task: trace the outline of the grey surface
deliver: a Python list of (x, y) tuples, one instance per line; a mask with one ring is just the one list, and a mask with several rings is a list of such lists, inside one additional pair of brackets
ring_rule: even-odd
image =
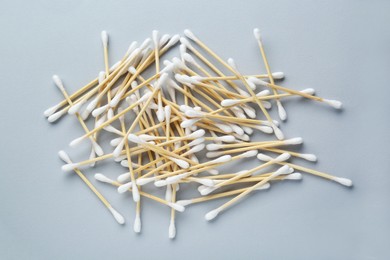
[[(0, 10), (1, 37), (0, 48), (1, 124), (2, 146), (0, 150), (0, 259), (180, 259), (389, 259), (390, 218), (389, 191), (389, 145), (388, 86), (390, 34), (388, 29), (390, 1), (286, 1), (117, 1), (3, 1)], [(97, 183), (98, 187), (126, 217), (127, 225), (119, 226), (80, 180), (72, 174), (61, 173), (57, 151), (64, 148), (77, 160), (84, 159), (86, 150), (77, 151), (68, 147), (68, 142), (83, 133), (73, 118), (69, 117), (51, 126), (42, 115), (43, 110), (61, 100), (61, 95), (52, 84), (51, 75), (57, 73), (63, 78), (68, 89), (74, 91), (96, 75), (103, 68), (100, 33), (103, 28), (110, 33), (110, 62), (118, 60), (132, 40), (142, 41), (154, 29), (173, 34), (190, 28), (223, 57), (233, 57), (244, 73), (264, 71), (252, 31), (255, 26), (261, 28), (272, 70), (286, 72), (285, 86), (298, 89), (314, 87), (319, 95), (342, 100), (346, 109), (339, 113), (328, 107), (311, 102), (292, 100), (285, 103), (290, 120), (281, 126), (288, 137), (302, 136), (305, 141), (302, 151), (316, 153), (319, 158), (316, 169), (353, 179), (355, 185), (352, 190), (305, 174), (303, 182), (275, 184), (270, 191), (257, 193), (223, 214), (210, 224), (203, 220), (204, 213), (223, 203), (221, 201), (189, 207), (185, 213), (177, 215), (177, 240), (168, 240), (168, 209), (146, 200), (142, 214), (143, 228), (141, 236), (134, 234), (132, 228), (134, 209), (130, 196), (120, 196), (110, 187)], [(112, 177), (121, 171), (108, 165), (98, 169)]]

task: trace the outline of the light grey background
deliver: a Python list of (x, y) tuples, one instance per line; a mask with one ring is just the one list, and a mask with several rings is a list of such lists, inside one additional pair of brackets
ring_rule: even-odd
[[(0, 174), (0, 259), (180, 259), (389, 259), (390, 218), (389, 138), (390, 125), (388, 113), (390, 32), (389, 27), (390, 1), (345, 1), (79, 1), (41, 1), (1, 1), (0, 16), (1, 31), (0, 52), (1, 124)], [(342, 100), (346, 106), (342, 113), (313, 102), (294, 100), (284, 102), (290, 119), (281, 126), (288, 137), (302, 136), (306, 142), (300, 151), (316, 153), (319, 158), (316, 169), (353, 179), (355, 186), (351, 189), (307, 175), (302, 182), (275, 184), (270, 191), (255, 194), (209, 223), (203, 219), (204, 214), (224, 201), (216, 201), (191, 207), (177, 217), (177, 238), (173, 241), (168, 239), (168, 209), (145, 199), (142, 215), (143, 233), (137, 236), (132, 230), (134, 206), (130, 196), (120, 196), (110, 187), (97, 183), (97, 187), (126, 216), (127, 224), (120, 227), (94, 196), (75, 175), (59, 170), (62, 164), (57, 157), (57, 150), (66, 149), (77, 161), (86, 157), (85, 151), (68, 148), (68, 142), (83, 133), (73, 118), (68, 117), (53, 125), (49, 124), (41, 114), (45, 109), (63, 98), (51, 81), (52, 73), (60, 74), (69, 90), (74, 91), (94, 77), (103, 69), (100, 31), (104, 29), (110, 33), (110, 62), (118, 60), (132, 40), (142, 41), (154, 28), (173, 35), (189, 27), (224, 58), (233, 57), (244, 73), (257, 73), (264, 70), (252, 32), (254, 26), (261, 29), (272, 70), (286, 72), (285, 86), (300, 89), (313, 86), (321, 96)], [(123, 171), (118, 167), (112, 168), (109, 163), (98, 169), (112, 177)]]

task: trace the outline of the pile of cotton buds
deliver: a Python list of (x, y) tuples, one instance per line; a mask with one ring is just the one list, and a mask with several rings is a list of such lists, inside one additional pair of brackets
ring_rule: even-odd
[[(83, 142), (91, 142), (90, 158), (73, 163), (65, 151), (59, 151), (59, 156), (65, 163), (61, 170), (75, 172), (106, 206), (120, 224), (124, 224), (124, 218), (112, 206), (90, 181), (81, 170), (85, 167), (94, 167), (104, 160), (110, 160), (126, 168), (126, 172), (119, 172), (116, 181), (100, 173), (94, 175), (95, 179), (117, 188), (119, 193), (131, 192), (135, 205), (134, 232), (141, 232), (141, 207), (144, 197), (171, 208), (169, 223), (169, 237), (174, 238), (176, 234), (175, 220), (177, 211), (182, 212), (191, 204), (222, 198), (231, 197), (228, 201), (205, 215), (206, 220), (211, 220), (250, 193), (270, 187), (270, 182), (274, 183), (283, 180), (299, 180), (303, 176), (300, 172), (310, 174), (348, 186), (353, 185), (349, 179), (338, 177), (289, 162), (291, 157), (297, 157), (310, 161), (316, 161), (316, 155), (289, 151), (286, 147), (302, 144), (303, 140), (299, 137), (285, 139), (279, 123), (271, 117), (269, 111), (275, 102), (280, 120), (286, 120), (287, 115), (282, 103), (284, 98), (301, 97), (324, 103), (336, 109), (341, 109), (341, 102), (315, 96), (313, 89), (294, 90), (274, 83), (284, 77), (283, 72), (271, 72), (264, 50), (259, 30), (255, 29), (254, 34), (266, 70), (266, 74), (250, 75), (243, 74), (231, 57), (226, 61), (220, 57), (190, 31), (184, 30), (185, 37), (161, 35), (156, 31), (140, 45), (136, 42), (132, 42), (122, 59), (110, 67), (108, 51), (108, 34), (103, 30), (102, 38), (105, 69), (97, 77), (74, 93), (69, 95), (57, 74), (53, 76), (54, 83), (62, 92), (64, 100), (43, 112), (51, 123), (67, 114), (76, 116), (85, 134), (69, 142), (72, 148)], [(257, 157), (258, 166), (237, 172), (221, 172), (221, 166)], [(183, 183), (195, 183), (200, 195), (195, 198), (181, 198), (179, 186)], [(180, 57), (161, 62), (161, 57), (180, 41)], [(274, 140), (252, 141), (250, 137), (255, 130), (265, 135), (275, 135)], [(166, 189), (165, 198), (152, 195), (155, 189)], [(102, 142), (110, 143), (113, 151), (103, 151)], [(103, 138), (98, 134), (105, 130), (111, 138)], [(144, 78), (151, 70), (152, 76)], [(231, 72), (226, 75), (221, 69)], [(187, 184), (186, 188), (195, 187)]]

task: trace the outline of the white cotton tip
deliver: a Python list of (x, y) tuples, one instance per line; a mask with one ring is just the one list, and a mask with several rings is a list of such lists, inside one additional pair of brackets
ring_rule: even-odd
[(133, 200), (134, 202), (138, 202), (140, 199), (140, 194), (137, 186), (136, 183), (132, 183), (132, 192)]
[(135, 233), (140, 233), (141, 231), (141, 219), (139, 215), (137, 214), (134, 221), (133, 229)]
[(187, 110), (185, 113), (186, 116), (191, 118), (202, 117), (205, 115), (203, 114), (205, 113), (194, 110)]
[(104, 48), (107, 48), (108, 44), (108, 34), (104, 29), (101, 33), (101, 38)]
[(254, 126), (254, 128), (263, 132), (267, 134), (272, 134), (274, 132), (272, 127), (266, 126)]
[(167, 185), (167, 184), (166, 180), (157, 180), (159, 181), (155, 181), (154, 184), (156, 187), (162, 187)]
[(95, 99), (94, 99), (87, 105), (86, 110), (91, 111), (93, 111), (96, 107), (101, 97), (99, 94)]
[(247, 92), (241, 89), (236, 89), (237, 92), (241, 95), (247, 98), (248, 97), (252, 96)]
[(207, 152), (206, 155), (207, 158), (213, 158), (218, 157), (224, 154), (221, 152)]
[(269, 83), (265, 81), (258, 78), (253, 78), (252, 81), (253, 83), (259, 85), (264, 86), (268, 86), (269, 84)]
[(103, 129), (109, 132), (114, 133), (118, 135), (122, 135), (123, 133), (114, 127), (110, 125), (108, 125), (103, 128)]
[(275, 158), (275, 161), (278, 162), (282, 162), (287, 160), (292, 156), (288, 153), (284, 153), (280, 155)]
[(232, 68), (237, 69), (235, 62), (233, 58), (228, 58), (227, 63), (228, 61), (228, 63)]
[(86, 100), (86, 99), (82, 100), (77, 103), (74, 103), (68, 110), (68, 114), (74, 115), (74, 114), (78, 113), (83, 105), (85, 104)]
[(169, 41), (170, 37), (170, 36), (169, 34), (166, 34), (162, 35), (162, 36), (159, 41), (159, 44), (160, 48)]
[(157, 30), (153, 30), (152, 33), (152, 37), (155, 48), (158, 48), (159, 44), (159, 40), (160, 36), (159, 35), (159, 31)]
[(184, 212), (185, 208), (185, 207), (176, 203), (169, 202), (168, 205), (169, 206), (177, 211), (182, 212)]
[(234, 134), (235, 138), (240, 140), (248, 142), (246, 141), (250, 141), (250, 137), (246, 134), (239, 136), (241, 135)]
[(109, 104), (110, 107), (116, 107), (120, 101), (126, 90), (123, 88), (119, 90), (120, 91), (116, 93), (116, 94), (111, 100)]
[(213, 124), (224, 132), (227, 133), (232, 133), (233, 131), (233, 129), (229, 126), (225, 124), (219, 123), (217, 123)]
[(243, 135), (245, 134), (244, 130), (240, 127), (238, 125), (229, 123), (228, 125), (232, 128), (235, 133), (239, 135)]
[(238, 107), (232, 107), (231, 110), (237, 118), (247, 119), (245, 118), (247, 118), (242, 109)]
[(193, 32), (188, 29), (185, 29), (184, 31), (184, 35), (190, 39), (194, 41), (197, 41), (197, 37), (193, 34)]
[(138, 144), (144, 144), (145, 142), (145, 141), (136, 135), (132, 134), (129, 134), (128, 136), (128, 140), (131, 142)]
[(92, 112), (92, 116), (95, 117), (99, 116), (105, 112), (106, 110), (107, 112), (107, 109), (109, 105), (110, 104), (106, 104), (106, 105), (100, 107), (93, 110)]
[(210, 221), (214, 219), (220, 212), (218, 209), (214, 209), (216, 210), (213, 210), (209, 212), (205, 215), (205, 219), (208, 221)]
[(172, 36), (166, 45), (165, 48), (169, 48), (177, 43), (180, 39), (180, 35), (176, 34), (177, 35)]
[(188, 175), (188, 173), (186, 172), (184, 173), (173, 176), (167, 178), (166, 181), (167, 185), (174, 184), (178, 182), (182, 179), (187, 177)]
[(212, 175), (218, 175), (219, 173), (219, 171), (215, 169), (208, 169), (210, 170), (205, 170)]
[[(111, 108), (109, 108), (107, 112), (107, 120), (109, 120), (113, 118), (114, 116), (114, 110)], [(123, 118), (125, 117), (121, 116), (118, 118), (122, 121), (125, 119)], [(119, 110), (118, 111), (119, 113)]]
[(60, 106), (58, 105), (54, 105), (56, 106), (53, 106), (49, 108), (44, 111), (44, 115), (45, 117), (49, 117), (51, 115), (56, 112), (56, 111)]
[(289, 172), (290, 167), (287, 165), (283, 165), (285, 166), (280, 167), (277, 171), (272, 174), (273, 177), (277, 177), (276, 176), (288, 174)]
[(284, 179), (289, 180), (301, 180), (302, 178), (302, 174), (297, 172), (293, 173), (292, 173), (286, 176)]
[(167, 123), (169, 119), (170, 121), (171, 115), (171, 107), (168, 105), (164, 107), (165, 118), (167, 121)]
[[(247, 126), (242, 126), (243, 129), (245, 133), (249, 135), (253, 134), (253, 129)], [(271, 131), (273, 131), (272, 128)]]
[(204, 129), (200, 129), (188, 135), (187, 138), (192, 139), (200, 138), (204, 136), (205, 135), (205, 131)]
[(247, 115), (251, 118), (254, 119), (252, 118), (256, 118), (256, 112), (252, 107), (248, 106), (242, 106), (242, 108)]
[(299, 157), (304, 159), (308, 161), (315, 162), (317, 161), (317, 156), (313, 154), (300, 154)]
[(126, 183), (122, 185), (117, 188), (118, 193), (122, 194), (123, 193), (127, 192), (132, 186), (132, 182), (127, 182), (129, 183)]
[(328, 104), (334, 108), (337, 109), (341, 109), (342, 107), (342, 102), (335, 100), (322, 99), (324, 100), (322, 101)]
[(72, 162), (69, 156), (65, 151), (61, 150), (58, 152), (58, 156), (61, 157), (59, 158), (68, 164), (71, 164)]
[(297, 138), (293, 138), (285, 140), (283, 142), (284, 145), (298, 145), (303, 143), (303, 138), (299, 137), (295, 137)]
[[(89, 159), (95, 159), (96, 158), (96, 154), (94, 150), (95, 149), (91, 149), (91, 150), (90, 154)], [(96, 162), (94, 161), (90, 163), (89, 166), (91, 167), (95, 167)]]
[(218, 187), (210, 187), (208, 186), (204, 188), (199, 190), (201, 195), (204, 196), (208, 195), (214, 191), (218, 189)]
[(124, 173), (118, 176), (117, 179), (118, 182), (123, 183), (130, 180), (130, 172), (125, 172), (127, 173)]
[(138, 178), (136, 181), (137, 185), (142, 186), (149, 183), (154, 181), (156, 179), (153, 177), (146, 177), (144, 178)]
[(276, 72), (272, 73), (273, 80), (274, 79), (283, 79), (285, 76), (283, 72)]
[(56, 86), (62, 91), (64, 91), (65, 90), (61, 79), (60, 79), (58, 75), (53, 75), (52, 78)]
[(275, 125), (273, 123), (272, 128), (273, 129), (275, 136), (276, 136), (278, 140), (282, 140), (284, 139), (284, 135), (282, 131)]
[(237, 105), (238, 104), (243, 102), (241, 100), (233, 99), (224, 99), (226, 100), (222, 100), (220, 104), (225, 107)]
[(196, 145), (186, 152), (186, 154), (189, 154), (187, 155), (197, 153), (201, 151), (205, 148), (205, 144), (199, 144), (197, 145)]
[(230, 155), (224, 155), (216, 159), (212, 160), (207, 163), (211, 164), (217, 164), (224, 163), (228, 162), (232, 160), (232, 156)]
[(123, 138), (122, 137), (118, 137), (118, 138), (113, 139), (110, 141), (110, 145), (115, 147), (121, 142)]
[(128, 69), (129, 72), (134, 75), (135, 73), (136, 75), (137, 71), (135, 68), (136, 67), (130, 66)]
[(262, 161), (269, 161), (273, 160), (273, 158), (267, 155), (260, 153), (258, 153), (257, 156), (258, 159)]
[(145, 49), (151, 44), (152, 40), (151, 38), (146, 38), (139, 48), (141, 51)]
[(104, 175), (100, 173), (96, 173), (94, 176), (95, 179), (101, 182), (112, 184), (114, 183), (114, 181)]
[(256, 150), (252, 150), (245, 152), (240, 155), (238, 155), (242, 158), (248, 158), (256, 156), (258, 153), (258, 151)]
[(168, 74), (166, 73), (162, 73), (160, 77), (154, 87), (154, 89), (159, 89), (164, 85), (165, 85), (168, 79)]
[(255, 189), (258, 190), (264, 190), (269, 189), (271, 185), (269, 184), (271, 183), (266, 182), (268, 183), (265, 183), (259, 187)]
[(196, 118), (194, 119), (183, 120), (180, 125), (183, 128), (188, 128), (192, 126), (201, 119)]
[(48, 122), (52, 123), (56, 121), (63, 116), (67, 112), (66, 109), (64, 109), (59, 111), (55, 113), (54, 113), (47, 118)]
[(283, 121), (285, 121), (287, 119), (287, 115), (286, 111), (283, 106), (281, 102), (278, 99), (276, 102), (278, 108), (278, 112), (279, 118)]
[(75, 147), (79, 144), (85, 139), (83, 135), (82, 137), (77, 138), (72, 141), (71, 141), (69, 145), (72, 147)]
[[(194, 60), (193, 56), (188, 53), (184, 53), (186, 54), (183, 54), (183, 59), (187, 62), (194, 65), (197, 65), (197, 63), (195, 59)], [(180, 46), (184, 46), (186, 45), (182, 45)]]
[(125, 223), (125, 220), (123, 216), (113, 208), (112, 207), (108, 207), (108, 209), (109, 209), (111, 213), (114, 217), (117, 222), (122, 225), (123, 224)]
[(225, 135), (223, 136), (219, 136), (214, 138), (214, 140), (219, 141), (225, 142), (227, 143), (231, 143), (236, 141), (235, 137), (231, 135)]
[(261, 37), (260, 30), (257, 28), (256, 27), (253, 31), (254, 36), (257, 40), (261, 41)]
[(270, 91), (268, 90), (264, 90), (259, 92), (255, 95), (258, 97), (261, 97), (266, 96), (270, 94)]
[(189, 163), (181, 159), (179, 159), (172, 157), (167, 157), (181, 168), (185, 169), (189, 168)]
[(192, 202), (191, 200), (178, 200), (180, 201), (176, 201), (176, 205), (177, 204), (184, 207), (193, 203)]
[(256, 87), (256, 83), (255, 85), (252, 81), (249, 80), (246, 80), (247, 83), (249, 87), (253, 90), (255, 90), (257, 86)]
[(211, 187), (215, 185), (215, 181), (211, 179), (197, 178), (195, 179), (194, 180), (194, 181), (201, 184), (206, 186)]
[(98, 83), (101, 84), (102, 84), (104, 80), (106, 75), (105, 71), (100, 71), (98, 75)]
[(138, 136), (140, 138), (146, 142), (148, 141), (152, 141), (156, 140), (156, 136), (152, 136), (147, 134), (142, 134)]
[(264, 108), (269, 109), (273, 108), (272, 107), (272, 104), (268, 101), (261, 101), (261, 102), (264, 107)]
[(212, 144), (207, 144), (206, 149), (209, 151), (215, 151), (220, 149), (224, 147), (223, 146), (219, 144), (211, 143)]
[(196, 155), (192, 154), (191, 153), (190, 158), (191, 160), (197, 164), (199, 163), (199, 160)]
[(350, 187), (353, 185), (352, 181), (350, 179), (338, 177), (334, 177), (332, 180), (341, 184), (345, 186)]
[(122, 151), (125, 144), (125, 140), (123, 138), (122, 140), (114, 150), (112, 154), (113, 154), (114, 157), (119, 157)]
[(168, 234), (170, 239), (174, 239), (176, 235), (176, 229), (175, 224), (173, 220), (171, 220), (170, 223), (169, 227), (169, 231)]
[(159, 106), (157, 112), (156, 111), (157, 118), (159, 122), (164, 122), (165, 118), (165, 113), (163, 108)]
[(188, 146), (190, 146), (190, 147), (202, 144), (205, 142), (205, 138), (199, 138), (195, 139), (189, 143), (188, 142)]
[(67, 172), (72, 171), (78, 167), (78, 164), (76, 163), (69, 163), (67, 164), (66, 164), (61, 167), (62, 171)]

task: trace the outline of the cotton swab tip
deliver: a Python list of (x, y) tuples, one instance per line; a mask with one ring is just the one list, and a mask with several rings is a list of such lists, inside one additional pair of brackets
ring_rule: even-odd
[(308, 161), (315, 162), (317, 161), (317, 156), (313, 154), (300, 154), (300, 156), (298, 156)]
[(205, 215), (205, 219), (208, 221), (210, 221), (214, 219), (220, 212), (220, 211), (216, 209), (214, 210), (213, 210), (209, 212)]
[(176, 229), (174, 221), (171, 221), (169, 227), (169, 237), (170, 239), (174, 239), (176, 235)]
[(184, 31), (184, 35), (190, 39), (194, 41), (197, 41), (197, 37), (195, 36), (193, 32), (188, 29), (185, 29)]
[(336, 109), (341, 109), (342, 107), (342, 102), (335, 100), (333, 100), (323, 99), (324, 102)]
[(118, 187), (117, 189), (118, 193), (122, 193), (120, 194), (127, 192), (132, 186), (132, 182), (131, 182), (124, 184)]
[(69, 164), (71, 164), (72, 163), (70, 158), (68, 154), (65, 151), (61, 150), (58, 153), (58, 157), (59, 155), (60, 159)]
[(96, 173), (94, 176), (95, 179), (101, 182), (109, 183), (111, 184), (115, 182), (104, 175), (100, 173)]
[(293, 173), (292, 173), (286, 176), (284, 179), (291, 180), (301, 180), (303, 176), (302, 175), (301, 173), (295, 172)]
[(261, 40), (261, 37), (260, 30), (257, 28), (256, 27), (253, 31), (254, 36), (257, 40)]
[(140, 233), (141, 231), (141, 218), (137, 215), (135, 218), (134, 222), (133, 229), (135, 233)]
[(108, 209), (109, 209), (111, 213), (114, 217), (117, 222), (122, 225), (123, 224), (125, 223), (125, 220), (123, 216), (113, 208), (112, 207), (108, 207)]
[(272, 77), (275, 79), (283, 79), (285, 76), (283, 72), (274, 72), (273, 74), (272, 72)]
[(78, 164), (74, 163), (69, 163), (64, 165), (60, 168), (65, 172), (71, 171), (77, 168)]
[(353, 185), (352, 181), (350, 179), (339, 177), (334, 177), (332, 180), (337, 182), (345, 186), (350, 187)]
[(185, 207), (176, 203), (169, 202), (168, 204), (169, 206), (177, 211), (182, 212), (184, 212), (185, 208)]
[(107, 48), (108, 44), (108, 34), (104, 29), (101, 33), (101, 37), (104, 48)]

